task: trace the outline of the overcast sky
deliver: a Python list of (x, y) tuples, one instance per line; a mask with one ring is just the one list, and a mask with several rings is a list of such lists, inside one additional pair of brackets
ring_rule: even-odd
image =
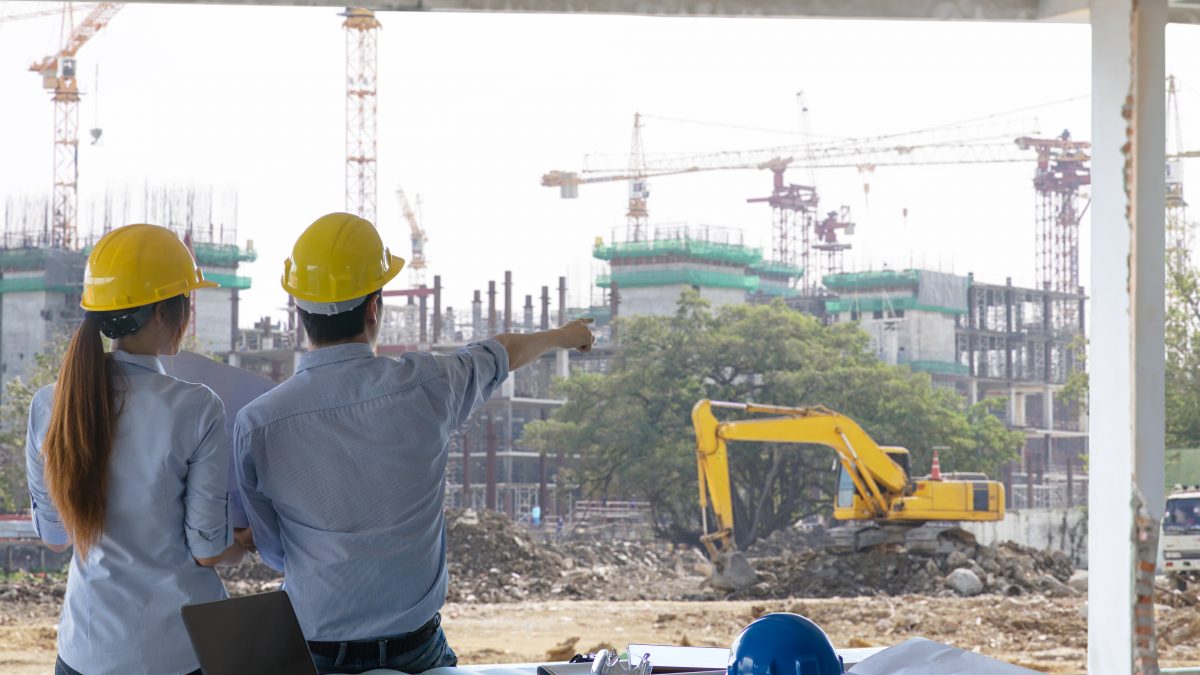
[[(627, 153), (633, 112), (656, 116), (645, 123), (644, 144), (648, 153), (723, 150), (799, 142), (796, 91), (805, 90), (814, 137), (863, 137), (999, 115), (1007, 128), (1089, 138), (1089, 28), (1085, 25), (656, 18), (413, 13), (379, 14), (379, 228), (394, 251), (408, 257), (408, 232), (393, 194), (397, 185), (422, 198), (431, 273), (442, 274), (448, 305), (467, 310), (471, 291), (513, 269), (518, 299), (567, 274), (574, 306), (599, 299), (590, 280), (603, 268), (589, 256), (593, 240), (623, 231), (626, 193), (624, 184), (582, 186), (576, 201), (539, 186), (542, 172), (580, 167), (585, 153)], [(284, 307), (277, 279), (294, 237), (319, 214), (344, 208), (344, 34), (337, 9), (139, 5), (129, 5), (80, 53), (81, 129), (104, 128), (100, 145), (80, 145), (80, 187), (85, 205), (98, 196), (148, 184), (237, 190), (239, 239), (252, 239), (260, 260), (242, 269), (255, 283), (243, 296), (243, 323)], [(980, 280), (1031, 284), (1034, 276), (1032, 164), (880, 169), (870, 178), (869, 202), (855, 170), (826, 170), (816, 175), (823, 206), (849, 205), (858, 226), (847, 260), (849, 269), (914, 266), (976, 275)], [(59, 20), (48, 18), (0, 24), (0, 196), (46, 193), (51, 181), (52, 107), (28, 65), (59, 43)], [(770, 193), (770, 174), (746, 171), (656, 179), (650, 201), (651, 222), (740, 227), (748, 242), (769, 247), (770, 208), (744, 200)], [(1167, 67), (1183, 84), (1184, 136), (1200, 144), (1200, 115), (1200, 26), (1170, 26), (1167, 35)], [(24, 3), (0, 2), (0, 15), (22, 10)], [(656, 118), (717, 122), (726, 126), (692, 124)]]

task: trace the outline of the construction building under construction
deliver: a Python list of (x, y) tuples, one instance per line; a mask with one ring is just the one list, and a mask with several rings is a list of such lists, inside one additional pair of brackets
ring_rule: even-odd
[(191, 322), (186, 340), (189, 348), (212, 354), (224, 354), (235, 348), (241, 338), (239, 307), (239, 294), (251, 287), (250, 277), (239, 274), (240, 267), (257, 259), (252, 242), (238, 242), (235, 224), (231, 221), (215, 222), (212, 193), (188, 189), (148, 189), (140, 198), (142, 212), (129, 208), (131, 201), (126, 195), (105, 195), (103, 216), (92, 223), (92, 234), (75, 238), (78, 248), (58, 247), (49, 207), (44, 201), (10, 199), (6, 204), (4, 228), (0, 235), (0, 375), (5, 380), (25, 375), (41, 353), (68, 338), (83, 316), (79, 304), (86, 258), (93, 242), (110, 229), (114, 222), (154, 221), (175, 231), (190, 246), (207, 279), (220, 283), (220, 288), (201, 289), (192, 295)]

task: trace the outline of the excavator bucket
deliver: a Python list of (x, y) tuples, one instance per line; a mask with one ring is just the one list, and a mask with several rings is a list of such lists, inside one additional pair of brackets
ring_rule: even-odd
[(713, 561), (713, 570), (709, 580), (714, 589), (725, 591), (733, 591), (742, 590), (749, 587), (757, 581), (757, 574), (743, 553), (736, 551), (730, 551), (719, 554)]

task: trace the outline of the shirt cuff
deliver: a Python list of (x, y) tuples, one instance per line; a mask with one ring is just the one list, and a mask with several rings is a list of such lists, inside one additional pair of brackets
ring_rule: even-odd
[(220, 527), (207, 530), (201, 530), (185, 526), (186, 536), (188, 547), (194, 558), (206, 558), (218, 556), (233, 543), (232, 530), (227, 524)]
[(498, 385), (508, 378), (510, 370), (510, 363), (507, 349), (497, 341), (493, 339), (488, 339), (475, 344), (485, 349), (493, 356), (497, 370), (495, 377), (490, 380), (494, 385)]
[(44, 542), (53, 545), (63, 545), (69, 543), (69, 536), (58, 515), (45, 512), (41, 510), (34, 509), (32, 518), (35, 531)]

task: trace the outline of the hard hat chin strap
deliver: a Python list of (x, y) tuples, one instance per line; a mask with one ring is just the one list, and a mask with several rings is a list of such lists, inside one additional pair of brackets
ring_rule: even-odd
[(111, 312), (88, 312), (88, 314), (96, 318), (101, 332), (106, 338), (115, 339), (136, 333), (142, 327), (150, 320), (154, 313), (156, 303), (127, 310), (119, 310)]

